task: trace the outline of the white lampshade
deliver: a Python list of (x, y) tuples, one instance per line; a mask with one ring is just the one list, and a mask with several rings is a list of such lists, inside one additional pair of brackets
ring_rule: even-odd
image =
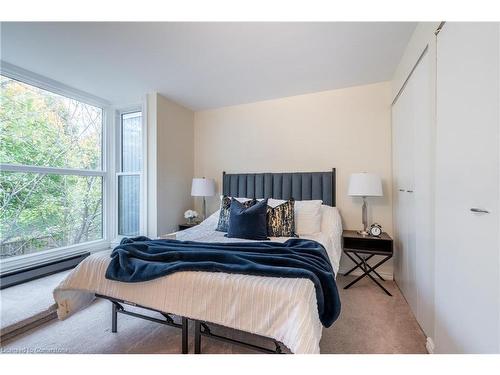
[(215, 182), (213, 179), (197, 178), (193, 178), (192, 183), (191, 195), (194, 196), (199, 196), (206, 197), (215, 195)]
[(348, 192), (348, 196), (383, 196), (382, 185), (380, 177), (375, 174), (369, 173), (353, 173), (350, 177)]

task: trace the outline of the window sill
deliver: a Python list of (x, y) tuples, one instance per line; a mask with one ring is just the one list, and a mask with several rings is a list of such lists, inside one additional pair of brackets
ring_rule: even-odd
[(58, 273), (69, 270), (75, 267), (88, 256), (91, 254), (87, 252), (83, 254), (44, 264), (2, 274), (0, 278), (0, 288), (1, 290), (42, 278)]
[(29, 254), (11, 258), (7, 258), (0, 261), (0, 277), (5, 274), (41, 266), (45, 264), (52, 263), (87, 253), (92, 253), (110, 248), (110, 242), (105, 240), (99, 240), (77, 245), (49, 250), (38, 253)]

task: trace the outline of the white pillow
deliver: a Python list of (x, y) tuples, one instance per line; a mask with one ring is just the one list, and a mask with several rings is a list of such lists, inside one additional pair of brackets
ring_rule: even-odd
[[(321, 208), (322, 204), (322, 200), (303, 200), (301, 201), (295, 201), (294, 205), (295, 227), (295, 232), (298, 236), (321, 232), (322, 212)], [(286, 200), (282, 200), (270, 198), (268, 201), (268, 205), (273, 208), (286, 202)]]
[(304, 235), (316, 233), (321, 232), (321, 228), (322, 214), (321, 210), (322, 202), (321, 200), (314, 200), (306, 201), (295, 201), (294, 209), (295, 217), (295, 231), (297, 235)]
[(274, 208), (288, 201), (279, 199), (270, 198), (268, 200), (268, 206)]
[(342, 234), (342, 223), (340, 214), (337, 208), (325, 205), (322, 205), (321, 208), (322, 215), (321, 224), (321, 232), (327, 234), (332, 234), (340, 238)]
[[(235, 199), (241, 203), (245, 203), (244, 202), (252, 200), (252, 198), (240, 197), (234, 197), (234, 198)], [(220, 197), (221, 202), (224, 196), (222, 194)], [(229, 196), (227, 197), (229, 198), (233, 198)], [(261, 198), (259, 201), (262, 200)]]

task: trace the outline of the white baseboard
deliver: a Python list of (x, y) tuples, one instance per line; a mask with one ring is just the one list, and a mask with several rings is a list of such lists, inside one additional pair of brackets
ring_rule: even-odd
[(435, 346), (435, 345), (432, 338), (428, 337), (427, 336), (426, 344), (426, 348), (428, 353), (430, 354), (434, 354)]
[[(386, 272), (377, 270), (378, 273), (387, 280), (393, 280), (393, 273), (391, 272)], [(343, 275), (352, 267), (342, 267), (342, 265), (339, 269), (338, 274)], [(356, 276), (360, 276), (362, 273), (362, 271), (358, 269), (354, 271), (349, 275)]]

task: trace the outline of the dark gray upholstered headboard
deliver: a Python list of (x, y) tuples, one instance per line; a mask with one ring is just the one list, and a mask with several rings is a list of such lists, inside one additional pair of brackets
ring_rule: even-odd
[(326, 172), (305, 172), (283, 173), (257, 173), (229, 174), (223, 171), (223, 194), (234, 197), (261, 198), (288, 199), (292, 198), (296, 200), (322, 200), (325, 205), (336, 206), (336, 178), (335, 167), (332, 171)]

